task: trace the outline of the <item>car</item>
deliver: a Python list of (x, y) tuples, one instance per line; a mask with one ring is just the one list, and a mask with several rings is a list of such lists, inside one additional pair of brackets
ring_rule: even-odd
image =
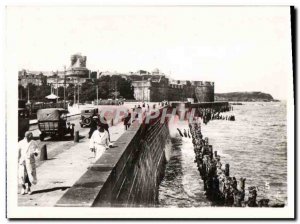
[(74, 126), (76, 125), (67, 121), (67, 115), (68, 111), (62, 108), (49, 108), (47, 109), (41, 109), (37, 111), (37, 113), (38, 127), (41, 133), (40, 136), (40, 140), (43, 141), (46, 136), (51, 136), (52, 138), (57, 137), (61, 138), (67, 134), (70, 134), (71, 137), (75, 136), (74, 135)]
[(93, 116), (98, 116), (98, 108), (86, 108), (82, 110), (81, 111), (80, 126), (83, 127), (90, 127), (90, 124), (91, 126)]

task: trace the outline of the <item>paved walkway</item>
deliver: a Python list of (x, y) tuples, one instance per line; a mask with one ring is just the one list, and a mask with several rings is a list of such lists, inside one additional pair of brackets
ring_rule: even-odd
[[(90, 140), (86, 137), (89, 130), (88, 128), (79, 134), (85, 137), (81, 139), (79, 143), (75, 143), (70, 147), (64, 150), (59, 154), (52, 158), (48, 158), (48, 160), (37, 167), (37, 175), (38, 183), (32, 187), (32, 195), (20, 195), (21, 185), (19, 186), (18, 201), (19, 206), (54, 206), (59, 199), (66, 191), (69, 188), (84, 174), (89, 166), (94, 162), (93, 153), (89, 149), (88, 145)], [(118, 139), (124, 131), (124, 127), (122, 122), (117, 125), (110, 128), (111, 139), (112, 143)]]

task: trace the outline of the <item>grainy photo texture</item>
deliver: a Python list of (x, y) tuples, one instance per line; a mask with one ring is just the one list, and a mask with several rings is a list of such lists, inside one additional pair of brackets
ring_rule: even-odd
[(18, 218), (63, 218), (245, 218), (292, 218), (294, 207), (294, 166), (292, 28), (291, 16), (294, 8), (286, 7), (200, 7), (196, 6), (168, 7), (111, 7), (7, 6), (6, 13), (7, 98), (7, 123), (13, 125), (7, 130), (8, 216)]

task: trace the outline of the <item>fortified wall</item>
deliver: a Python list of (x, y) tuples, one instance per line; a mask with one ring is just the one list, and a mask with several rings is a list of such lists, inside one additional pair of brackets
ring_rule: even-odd
[(150, 78), (146, 80), (140, 81), (133, 81), (132, 84), (134, 88), (134, 96), (136, 100), (141, 101), (145, 101), (158, 102), (166, 100), (169, 101), (187, 101), (188, 98), (193, 98), (195, 102), (214, 102), (214, 82), (190, 81), (182, 81), (178, 80), (178, 81), (174, 83), (170, 83), (169, 79), (163, 76), (159, 78)]
[[(167, 111), (163, 113), (164, 108), (160, 108), (160, 116), (154, 119), (148, 116), (144, 119), (142, 124), (135, 123), (114, 143), (114, 147), (106, 151), (97, 162), (96, 161), (62, 197), (55, 206), (68, 207), (153, 207), (157, 205), (158, 201), (158, 191), (159, 185), (164, 176), (166, 161), (165, 152), (170, 142), (170, 136), (168, 127), (169, 120), (161, 117), (169, 113), (172, 108), (177, 108), (176, 114), (181, 117), (185, 117), (187, 113), (186, 108), (211, 109), (219, 111), (230, 108), (228, 102), (219, 102), (197, 103), (192, 104), (188, 102), (172, 102)], [(148, 119), (151, 122), (144, 122)]]
[(205, 82), (199, 81), (201, 82), (197, 82), (195, 88), (194, 92), (195, 94), (195, 102), (214, 102), (214, 82)]
[(56, 206), (94, 207), (143, 206), (155, 206), (158, 199), (158, 187), (164, 175), (165, 166), (166, 162), (164, 149), (169, 139), (168, 120), (166, 118), (164, 123), (160, 122), (162, 112), (162, 108), (159, 117), (155, 119), (151, 119), (149, 124), (134, 124), (114, 143), (114, 147), (107, 150), (97, 162), (92, 165), (89, 169), (63, 196), (57, 203)]

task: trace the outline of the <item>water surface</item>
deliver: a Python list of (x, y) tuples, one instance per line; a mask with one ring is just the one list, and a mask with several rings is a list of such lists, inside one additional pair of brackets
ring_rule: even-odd
[[(230, 163), (230, 175), (237, 178), (246, 177), (246, 189), (250, 186), (258, 186), (258, 200), (261, 198), (269, 198), (273, 202), (287, 203), (287, 157), (286, 102), (251, 103), (240, 105), (234, 105), (234, 110), (223, 114), (226, 115), (235, 115), (237, 121), (215, 120), (211, 121), (206, 125), (202, 124), (202, 133), (204, 137), (208, 137), (213, 149), (217, 150), (223, 164)], [(182, 121), (177, 123), (171, 128), (170, 133), (172, 138), (170, 158), (166, 168), (165, 177), (161, 183), (159, 190), (159, 205), (162, 207), (193, 207), (210, 206), (210, 202), (205, 198), (202, 181), (199, 175), (196, 164), (193, 162), (195, 157), (192, 143), (190, 138), (183, 138), (177, 133), (176, 128), (187, 129), (188, 127), (186, 122)]]

